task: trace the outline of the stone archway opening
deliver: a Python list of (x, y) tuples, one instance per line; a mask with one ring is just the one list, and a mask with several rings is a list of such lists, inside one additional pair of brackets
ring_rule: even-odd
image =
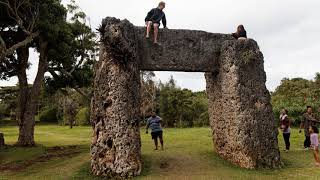
[(201, 127), (209, 125), (208, 110), (207, 105), (208, 101), (205, 89), (206, 83), (204, 73), (198, 72), (161, 71), (140, 71), (141, 76), (140, 80), (141, 84), (140, 90), (141, 102), (140, 101), (141, 124), (145, 125), (152, 112), (154, 112), (162, 118), (162, 122), (161, 125), (165, 128), (174, 128)]
[(140, 112), (140, 70), (158, 71), (162, 70), (171, 71), (198, 72), (205, 72), (206, 86), (209, 104), (209, 116), (216, 152), (225, 159), (244, 168), (276, 168), (281, 164), (277, 138), (277, 129), (272, 110), (269, 93), (265, 85), (266, 79), (263, 56), (256, 42), (252, 39), (242, 40), (234, 40), (231, 35), (188, 30), (164, 30), (160, 31), (161, 46), (153, 46), (151, 42), (144, 40), (144, 27), (136, 27), (126, 20), (121, 21), (115, 18), (107, 17), (103, 21), (99, 30), (101, 34), (100, 59), (95, 68), (94, 95), (91, 105), (91, 119), (93, 127), (93, 132), (91, 146), (91, 167), (93, 175), (125, 178), (139, 175), (141, 171), (141, 165)]

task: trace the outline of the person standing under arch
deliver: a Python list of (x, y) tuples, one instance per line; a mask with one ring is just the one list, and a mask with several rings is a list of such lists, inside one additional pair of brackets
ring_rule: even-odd
[(163, 150), (163, 131), (161, 125), (162, 119), (158, 116), (157, 116), (155, 112), (152, 112), (151, 117), (148, 119), (146, 127), (146, 134), (148, 134), (148, 130), (150, 126), (151, 130), (151, 136), (154, 141), (155, 146), (155, 150), (158, 150), (158, 138), (159, 138), (161, 146), (161, 150)]

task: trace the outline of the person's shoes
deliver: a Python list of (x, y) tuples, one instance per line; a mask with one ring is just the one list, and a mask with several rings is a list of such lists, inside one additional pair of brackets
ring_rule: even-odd
[(161, 44), (157, 42), (152, 43), (156, 46), (161, 46)]
[(150, 37), (151, 36), (146, 36), (146, 39), (149, 39)]
[(310, 149), (307, 147), (305, 147), (304, 150), (307, 151)]
[(283, 151), (287, 153), (290, 151), (286, 149)]

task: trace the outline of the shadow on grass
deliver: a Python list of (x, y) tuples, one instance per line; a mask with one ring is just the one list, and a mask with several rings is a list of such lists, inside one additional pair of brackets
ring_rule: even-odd
[(15, 172), (22, 171), (26, 169), (31, 166), (42, 163), (50, 161), (54, 159), (59, 159), (72, 158), (78, 154), (82, 153), (87, 151), (85, 146), (79, 146), (75, 145), (69, 146), (62, 146), (46, 147), (42, 145), (38, 145), (34, 147), (7, 146), (7, 148), (0, 152), (0, 157), (2, 157), (0, 163), (0, 171), (8, 171)]

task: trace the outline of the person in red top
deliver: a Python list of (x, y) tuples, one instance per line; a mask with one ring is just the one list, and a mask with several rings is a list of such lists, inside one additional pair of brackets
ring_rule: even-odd
[(290, 125), (291, 127), (291, 122), (288, 116), (288, 111), (287, 109), (283, 109), (281, 112), (280, 117), (280, 129), (282, 130), (283, 136), (285, 143), (286, 148), (284, 149), (286, 150), (283, 151), (288, 152), (290, 148), (290, 136), (291, 132)]

